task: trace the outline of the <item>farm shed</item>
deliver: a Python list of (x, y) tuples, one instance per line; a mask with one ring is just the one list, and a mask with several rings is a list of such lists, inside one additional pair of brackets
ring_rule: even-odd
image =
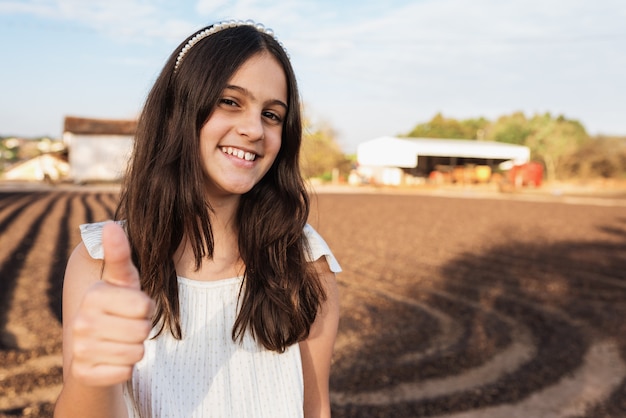
[(513, 166), (527, 163), (530, 158), (530, 151), (528, 147), (497, 142), (469, 140), (420, 138), (406, 138), (382, 137), (361, 143), (357, 149), (357, 157), (360, 175), (383, 184), (401, 184), (406, 177), (427, 179), (433, 172), (453, 173), (457, 169), (465, 170), (466, 166), (474, 170), (481, 169), (490, 174), (493, 169)]
[(74, 182), (79, 183), (94, 181), (116, 181), (121, 179), (125, 171), (133, 145), (133, 140), (137, 125), (137, 120), (119, 120), (97, 119), (74, 117), (66, 117), (64, 123), (63, 140), (68, 149), (68, 157), (70, 169), (70, 177)]

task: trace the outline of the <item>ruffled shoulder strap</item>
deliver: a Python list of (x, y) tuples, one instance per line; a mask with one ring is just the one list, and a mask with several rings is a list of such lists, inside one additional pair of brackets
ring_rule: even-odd
[[(82, 240), (90, 256), (95, 259), (104, 259), (104, 253), (102, 245), (102, 233), (104, 225), (109, 221), (95, 223), (83, 224), (79, 226)], [(124, 221), (118, 221), (116, 222), (122, 226), (124, 226)]]
[(328, 264), (331, 271), (335, 273), (338, 273), (342, 271), (341, 267), (327, 244), (318, 232), (310, 225), (306, 224), (304, 232), (308, 242), (308, 261), (315, 261), (324, 256)]

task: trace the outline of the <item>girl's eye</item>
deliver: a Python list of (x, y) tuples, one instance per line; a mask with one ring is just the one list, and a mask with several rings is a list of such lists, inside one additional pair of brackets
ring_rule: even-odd
[(263, 112), (263, 116), (277, 123), (282, 122), (282, 117), (277, 114), (273, 112), (268, 111), (264, 111), (266, 112)]
[(221, 103), (228, 106), (237, 106), (237, 104), (234, 100), (226, 98), (222, 98), (220, 101), (220, 103)]

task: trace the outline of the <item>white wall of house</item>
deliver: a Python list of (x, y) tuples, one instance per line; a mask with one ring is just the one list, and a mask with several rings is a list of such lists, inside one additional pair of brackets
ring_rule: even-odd
[(77, 135), (67, 132), (64, 135), (64, 140), (69, 146), (69, 154), (70, 176), (74, 182), (79, 183), (94, 181), (117, 181), (123, 177), (132, 151), (134, 137), (121, 135)]

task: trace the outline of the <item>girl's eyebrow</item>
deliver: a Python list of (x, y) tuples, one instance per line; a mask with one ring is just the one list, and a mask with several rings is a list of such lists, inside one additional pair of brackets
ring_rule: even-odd
[[(224, 88), (226, 89), (230, 89), (235, 90), (254, 100), (256, 100), (256, 98), (252, 92), (245, 88), (240, 86), (234, 85), (228, 85)], [(268, 101), (268, 103), (280, 105), (286, 109), (284, 110), (288, 110), (287, 104), (282, 101), (278, 99), (272, 99)]]

